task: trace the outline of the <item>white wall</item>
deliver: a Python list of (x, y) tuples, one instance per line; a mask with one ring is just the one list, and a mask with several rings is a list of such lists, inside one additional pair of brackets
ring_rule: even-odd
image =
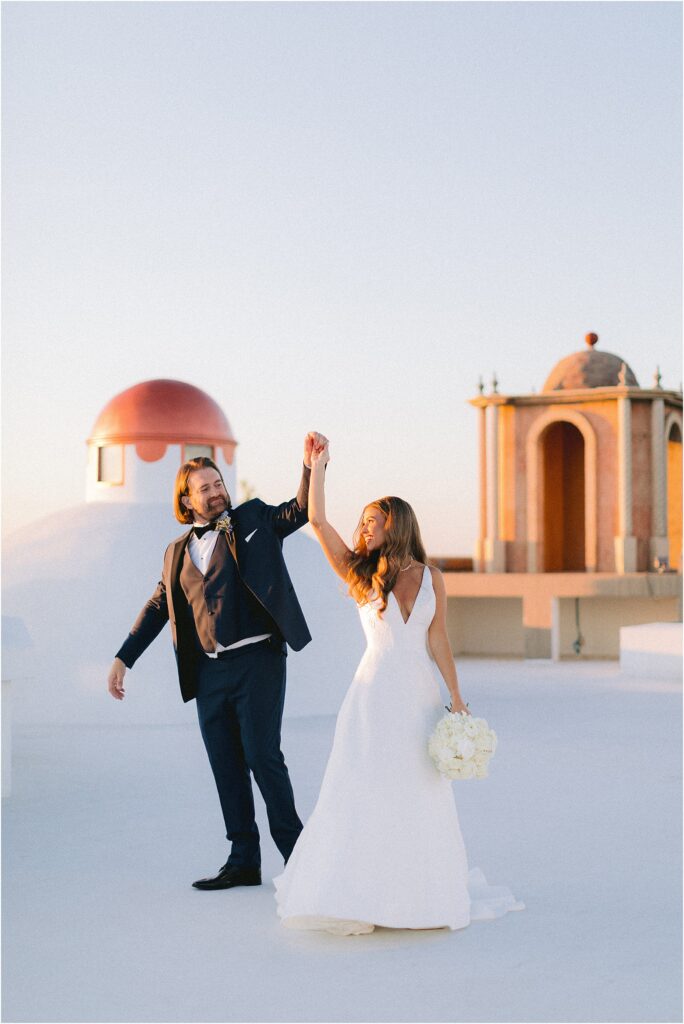
[[(124, 702), (115, 702), (106, 691), (106, 678), (113, 656), (160, 577), (164, 547), (184, 530), (172, 515), (170, 503), (150, 505), (96, 503), (82, 505), (16, 532), (5, 543), (3, 586), (3, 614), (23, 620), (33, 645), (20, 655), (21, 684), (13, 686), (13, 715), (15, 722), (143, 724), (181, 723), (195, 718), (194, 702), (182, 704), (168, 625), (127, 675), (127, 693)], [(287, 714), (327, 714), (336, 712), (363, 650), (363, 637), (356, 609), (325, 561), (317, 542), (299, 532), (285, 542), (285, 557), (314, 640), (302, 653), (289, 652)]]

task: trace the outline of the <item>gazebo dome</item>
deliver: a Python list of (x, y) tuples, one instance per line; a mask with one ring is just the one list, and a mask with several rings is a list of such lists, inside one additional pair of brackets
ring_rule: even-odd
[(99, 415), (88, 439), (88, 445), (135, 444), (137, 452), (143, 459), (152, 460), (161, 457), (169, 444), (215, 445), (223, 448), (227, 461), (232, 462), (232, 455), (236, 442), (227, 418), (217, 403), (201, 389), (179, 380), (158, 379), (137, 384), (120, 393), (108, 402)]
[(551, 371), (543, 387), (544, 392), (562, 390), (608, 387), (623, 385), (634, 387), (639, 387), (635, 374), (626, 362), (619, 356), (608, 352), (596, 351), (595, 346), (599, 337), (593, 333), (586, 336), (587, 349), (575, 352), (560, 360)]
[(236, 487), (234, 456), (237, 444), (228, 421), (220, 406), (206, 393), (193, 385), (178, 380), (158, 379), (139, 383), (118, 394), (107, 403), (97, 418), (87, 442), (86, 501), (147, 503), (162, 501), (180, 465), (192, 458), (208, 457), (214, 460), (232, 492)]

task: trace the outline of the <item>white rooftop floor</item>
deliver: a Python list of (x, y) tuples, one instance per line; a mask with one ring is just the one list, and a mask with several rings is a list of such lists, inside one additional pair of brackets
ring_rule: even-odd
[[(456, 785), (457, 801), (471, 866), (481, 866), (490, 882), (508, 884), (528, 909), (456, 932), (396, 932), (380, 929), (370, 936), (344, 938), (287, 931), (277, 921), (270, 878), (281, 869), (260, 806), (265, 884), (260, 888), (200, 894), (189, 883), (223, 864), (226, 852), (212, 779), (196, 726), (23, 726), (15, 729), (13, 793), (4, 804), (4, 1021), (250, 1021), (681, 1021), (681, 889), (680, 688), (668, 682), (622, 677), (615, 663), (568, 663), (461, 660), (461, 686), (474, 712), (487, 718), (500, 736), (489, 780)], [(335, 725), (332, 717), (286, 719), (283, 742), (302, 817), (311, 812)]]

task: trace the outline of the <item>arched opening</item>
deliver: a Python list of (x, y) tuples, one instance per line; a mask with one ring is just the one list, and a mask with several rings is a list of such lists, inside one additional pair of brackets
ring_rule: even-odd
[(669, 564), (671, 568), (680, 570), (682, 562), (682, 432), (680, 426), (677, 422), (672, 422), (667, 433), (667, 521)]
[(553, 422), (540, 437), (543, 484), (542, 489), (543, 511), (543, 572), (584, 571), (586, 567), (585, 544), (585, 444), (581, 431), (572, 423), (565, 421)]

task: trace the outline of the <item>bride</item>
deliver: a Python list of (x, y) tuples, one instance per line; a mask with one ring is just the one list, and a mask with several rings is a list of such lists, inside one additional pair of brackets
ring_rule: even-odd
[(316, 806), (299, 838), (283, 873), (275, 881), (278, 912), (285, 926), (351, 935), (372, 932), (375, 926), (410, 929), (463, 928), (476, 918), (491, 918), (522, 907), (505, 887), (489, 887), (480, 871), (469, 871), (450, 781), (438, 773), (427, 753), (428, 739), (442, 711), (439, 685), (433, 669), (432, 656), (451, 695), (451, 712), (468, 711), (462, 699), (446, 629), (446, 590), (440, 571), (428, 565), (416, 517), (410, 505), (398, 497), (383, 497), (364, 508), (351, 550), (326, 519), (324, 496), (325, 465), (329, 456), (327, 444), (313, 452), (308, 517), (332, 569), (346, 582), (358, 606), (368, 645), (339, 712), (332, 749)]

